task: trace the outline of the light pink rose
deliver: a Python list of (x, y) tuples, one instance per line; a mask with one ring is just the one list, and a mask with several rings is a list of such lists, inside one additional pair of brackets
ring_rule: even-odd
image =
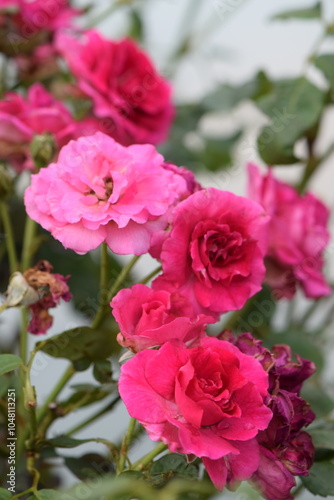
[(163, 228), (165, 222), (161, 217), (167, 210), (187, 189), (183, 178), (163, 168), (163, 157), (150, 145), (121, 146), (110, 137), (98, 132), (93, 136), (80, 138), (76, 141), (72, 141), (60, 151), (58, 161), (41, 170), (38, 174), (32, 176), (31, 186), (25, 191), (25, 203), (27, 212), (31, 218), (37, 221), (67, 248), (71, 248), (78, 253), (84, 253), (96, 248), (104, 241), (115, 253), (140, 255), (147, 252), (153, 231)]
[(267, 267), (267, 281), (275, 291), (278, 297), (293, 298), (298, 283), (308, 298), (318, 298), (330, 294), (331, 290), (322, 274), (323, 260), (323, 252), (329, 240), (329, 234), (327, 228), (329, 213), (328, 209), (316, 198), (311, 194), (299, 195), (293, 187), (277, 180), (273, 176), (271, 169), (264, 177), (260, 174), (259, 169), (251, 163), (248, 167), (249, 175), (249, 197), (261, 204), (271, 217), (269, 225), (269, 243), (266, 263)]
[(0, 158), (10, 160), (18, 170), (34, 168), (33, 162), (30, 156), (29, 149), (30, 144), (35, 134), (41, 134), (48, 132), (53, 135), (58, 147), (60, 147), (76, 136), (77, 124), (66, 107), (45, 90), (41, 84), (37, 83), (30, 87), (26, 100), (19, 94), (12, 92), (7, 93), (4, 98), (0, 103)]
[[(180, 342), (167, 342), (158, 350), (148, 349), (140, 352), (122, 366), (119, 384), (120, 394), (131, 416), (137, 419), (145, 428), (153, 441), (163, 441), (172, 451), (202, 458), (209, 474), (216, 487), (223, 489), (228, 474), (236, 480), (248, 479), (259, 467), (259, 446), (256, 440), (257, 433), (267, 427), (272, 416), (271, 410), (265, 406), (264, 399), (267, 395), (268, 383), (268, 375), (257, 360), (244, 354), (229, 342), (207, 337), (201, 340), (200, 346), (188, 349)], [(229, 464), (229, 473), (224, 457), (228, 456)]]
[(117, 336), (117, 341), (123, 346), (128, 348), (134, 352), (138, 352), (146, 348), (160, 346), (169, 340), (177, 339), (191, 345), (205, 335), (205, 324), (214, 322), (213, 318), (203, 315), (195, 315), (189, 301), (176, 293), (172, 294), (166, 291), (155, 291), (142, 284), (136, 284), (130, 289), (122, 289), (114, 298), (110, 304), (113, 309), (112, 313), (119, 325), (121, 331)]
[(136, 143), (146, 143), (157, 144), (165, 139), (169, 130), (174, 113), (171, 101), (171, 89), (167, 81), (160, 76), (147, 56), (134, 42), (129, 39), (115, 41), (104, 39), (97, 31), (85, 31), (84, 37), (80, 39), (63, 33), (58, 35), (56, 44), (59, 51), (67, 62), (71, 71), (77, 80), (77, 84), (83, 93), (92, 99), (95, 116), (101, 120), (101, 131), (111, 136), (124, 145)]
[(266, 228), (267, 218), (262, 207), (254, 202), (226, 191), (209, 188), (195, 193), (179, 204), (175, 209), (170, 234), (163, 244), (161, 255), (163, 274), (154, 281), (153, 288), (160, 289), (176, 290), (191, 301), (197, 313), (201, 312), (218, 315), (223, 312), (240, 309), (250, 297), (259, 291), (265, 274), (263, 259), (266, 249)]

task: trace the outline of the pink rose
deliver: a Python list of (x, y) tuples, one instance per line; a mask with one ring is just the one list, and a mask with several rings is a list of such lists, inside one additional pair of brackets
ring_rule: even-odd
[(161, 255), (163, 274), (154, 281), (153, 287), (174, 290), (186, 297), (193, 303), (195, 311), (209, 314), (229, 311), (241, 308), (249, 298), (260, 290), (265, 272), (263, 257), (266, 250), (266, 225), (267, 219), (261, 206), (247, 199), (225, 191), (209, 188), (195, 193), (179, 204), (175, 209), (170, 234), (163, 244)]
[(195, 316), (191, 306), (187, 300), (176, 293), (172, 294), (166, 291), (155, 291), (142, 284), (136, 284), (130, 289), (122, 289), (114, 298), (110, 304), (113, 309), (112, 313), (119, 325), (120, 329), (117, 340), (121, 345), (130, 349), (134, 352), (138, 352), (146, 348), (162, 345), (169, 340), (176, 339), (192, 344), (205, 334), (205, 327), (207, 323), (215, 322), (213, 318), (202, 315)]
[(101, 119), (101, 131), (110, 135), (123, 145), (127, 145), (135, 143), (148, 143), (157, 144), (165, 139), (169, 130), (174, 113), (171, 101), (171, 90), (169, 84), (157, 73), (147, 55), (139, 49), (135, 43), (129, 39), (118, 41), (105, 40), (97, 31), (87, 31), (82, 40), (66, 34), (60, 34), (57, 39), (57, 47), (69, 66), (77, 81), (78, 86), (84, 94), (92, 98), (95, 116)]
[(29, 151), (30, 144), (35, 134), (42, 134), (46, 132), (52, 133), (59, 148), (75, 137), (77, 125), (67, 108), (60, 102), (54, 99), (52, 95), (48, 93), (41, 84), (37, 83), (30, 87), (26, 100), (19, 94), (12, 92), (6, 94), (4, 100), (0, 101), (0, 158), (12, 161), (14, 165), (18, 170), (27, 169), (33, 169), (34, 167)]
[(267, 281), (276, 292), (278, 297), (292, 298), (295, 293), (297, 284), (301, 286), (306, 296), (310, 298), (318, 298), (330, 294), (331, 290), (322, 274), (323, 260), (323, 252), (329, 240), (329, 234), (326, 228), (328, 222), (329, 212), (325, 206), (311, 194), (299, 195), (293, 187), (275, 179), (270, 169), (266, 176), (261, 177), (258, 168), (251, 163), (248, 167), (249, 175), (249, 197), (261, 204), (271, 217), (269, 225), (269, 242), (267, 258)]
[(37, 221), (67, 248), (70, 248), (79, 253), (84, 253), (96, 248), (104, 241), (115, 253), (140, 255), (148, 251), (152, 232), (163, 228), (165, 223), (161, 217), (167, 210), (187, 189), (183, 178), (163, 168), (163, 157), (150, 145), (121, 146), (110, 137), (99, 132), (93, 136), (80, 138), (76, 141), (72, 141), (60, 151), (58, 161), (41, 170), (38, 174), (32, 176), (31, 186), (25, 191), (25, 203), (27, 212), (31, 218)]
[[(171, 451), (201, 457), (215, 486), (222, 490), (228, 474), (238, 480), (247, 479), (257, 470), (259, 463), (259, 447), (255, 437), (259, 431), (267, 427), (272, 416), (271, 410), (265, 406), (264, 399), (267, 395), (268, 375), (257, 360), (242, 353), (230, 343), (213, 338), (203, 338), (200, 346), (188, 349), (180, 342), (167, 342), (158, 350), (147, 349), (137, 354), (123, 365), (119, 384), (120, 394), (131, 416), (137, 419), (144, 426), (152, 440), (165, 442)], [(229, 472), (224, 459), (225, 455), (229, 455)]]
[(79, 14), (79, 10), (71, 8), (68, 0), (2, 0), (0, 9), (4, 11), (0, 16), (0, 46), (2, 51), (10, 56), (16, 56), (20, 54), (29, 54), (35, 47), (52, 39), (53, 35), (57, 30), (71, 26), (73, 18)]

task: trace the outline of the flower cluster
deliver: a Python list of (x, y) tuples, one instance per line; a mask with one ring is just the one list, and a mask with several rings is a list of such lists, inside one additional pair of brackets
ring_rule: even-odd
[[(216, 322), (222, 313), (238, 310), (260, 290), (265, 279), (270, 283), (271, 262), (276, 251), (287, 267), (291, 261), (283, 257), (302, 247), (297, 235), (284, 241), (286, 253), (281, 252), (276, 232), (281, 223), (275, 221), (284, 215), (284, 191), (288, 192), (288, 207), (291, 219), (302, 216), (300, 205), (304, 200), (292, 189), (284, 186), (280, 197), (280, 184), (268, 175), (270, 182), (277, 187), (279, 202), (263, 188), (257, 191), (256, 201), (213, 188), (203, 189), (187, 169), (166, 163), (151, 145), (123, 146), (106, 134), (99, 133), (72, 141), (61, 150), (58, 160), (34, 175), (25, 195), (26, 212), (66, 246), (82, 254), (105, 242), (114, 253), (140, 255), (148, 252), (161, 262), (162, 271), (150, 287), (142, 283), (119, 291), (110, 304), (120, 330), (116, 340), (135, 355), (122, 366), (119, 389), (130, 415), (142, 423), (152, 440), (165, 442), (171, 451), (187, 455), (189, 462), (199, 456), (216, 488), (233, 487), (241, 480), (250, 480), (268, 500), (291, 498), (290, 491), (295, 484), (295, 475), (307, 475), (313, 460), (313, 446), (310, 436), (302, 429), (314, 419), (314, 413), (300, 396), (301, 385), (315, 370), (313, 363), (298, 357), (294, 363), (289, 346), (275, 346), (270, 352), (248, 333), (235, 338), (227, 330), (216, 338), (206, 335), (206, 325)], [(319, 226), (318, 234), (327, 235), (319, 201), (313, 215)], [(263, 182), (255, 167), (251, 167), (251, 191)], [(316, 253), (318, 284), (321, 276), (321, 256)], [(303, 234), (312, 233), (305, 219)], [(267, 206), (268, 195), (276, 210)], [(328, 293), (324, 285), (318, 293)], [(301, 275), (290, 265), (301, 282)]]
[[(55, 144), (55, 159), (60, 148), (71, 140), (84, 136), (89, 136), (99, 131), (113, 138), (123, 145), (160, 143), (167, 137), (174, 114), (169, 83), (160, 75), (147, 55), (130, 39), (115, 41), (103, 38), (98, 32), (91, 30), (78, 32), (71, 20), (80, 13), (69, 6), (67, 0), (54, 0), (48, 1), (8, 0), (0, 9), (0, 50), (12, 57), (21, 80), (31, 85), (26, 96), (9, 91), (0, 102), (0, 159), (8, 160), (17, 171), (28, 169), (33, 170), (34, 164), (29, 151), (34, 134), (51, 134)], [(68, 73), (52, 87), (53, 95), (42, 84), (33, 82), (58, 74), (66, 62), (76, 82), (69, 83)], [(71, 111), (57, 98), (70, 99)], [(10, 33), (12, 38), (8, 37), (8, 25)], [(1, 35), (2, 30), (7, 35)]]
[(329, 233), (327, 229), (329, 214), (328, 208), (312, 194), (299, 195), (293, 187), (275, 179), (270, 170), (262, 178), (256, 165), (250, 164), (248, 168), (249, 174), (249, 197), (262, 205), (271, 218), (270, 220), (268, 236), (269, 242), (266, 262), (267, 272), (266, 280), (275, 291), (278, 298), (283, 297), (292, 298), (296, 291), (297, 284), (301, 286), (306, 296), (310, 298), (318, 298), (332, 293), (321, 271), (324, 263), (323, 253), (329, 241)]

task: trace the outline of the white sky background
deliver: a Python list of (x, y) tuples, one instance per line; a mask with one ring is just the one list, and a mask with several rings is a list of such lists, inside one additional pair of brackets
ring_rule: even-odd
[[(320, 22), (314, 21), (297, 21), (270, 22), (269, 18), (276, 12), (313, 5), (316, 1), (296, 0), (142, 0), (147, 37), (146, 48), (160, 69), (168, 74), (167, 57), (181, 36), (188, 32), (192, 16), (200, 4), (193, 26), (196, 34), (193, 41), (193, 50), (181, 66), (174, 83), (175, 101), (182, 102), (196, 100), (219, 82), (240, 84), (253, 76), (259, 69), (263, 69), (273, 78), (300, 75), (305, 61), (321, 32)], [(250, 104), (241, 106), (230, 115), (219, 116), (206, 123), (206, 127), (228, 132), (240, 123), (246, 124), (250, 140), (254, 140), (256, 129), (263, 124), (263, 118)], [(106, 416), (75, 437), (82, 438), (100, 436), (112, 440), (121, 435), (126, 426), (126, 411), (123, 407), (113, 418)], [(334, 161), (333, 156), (311, 182), (312, 189), (333, 209)], [(41, 398), (46, 395), (66, 366), (65, 361), (48, 359), (48, 365), (42, 368), (32, 380)], [(240, 194), (245, 194), (245, 174), (240, 165), (257, 158), (247, 158), (239, 152), (235, 154), (237, 167), (224, 188)], [(118, 38), (122, 36), (126, 27), (123, 14), (116, 13), (97, 27), (109, 38)], [(58, 333), (64, 329), (64, 316), (73, 321), (68, 305), (60, 306), (51, 334)], [(66, 431), (78, 421), (78, 414), (74, 413), (51, 427), (54, 435)], [(334, 130), (334, 110), (329, 113), (327, 127), (323, 132), (320, 147), (325, 149), (327, 144), (333, 140)], [(285, 179), (294, 179), (299, 172), (298, 168), (284, 167), (276, 173)], [(323, 0), (326, 18), (334, 22), (334, 0)], [(69, 450), (68, 455), (82, 454), (92, 451), (92, 445), (85, 445), (74, 450)], [(110, 0), (95, 1), (96, 11), (103, 11)], [(211, 175), (200, 180), (206, 185), (215, 185), (216, 179)], [(74, 379), (75, 383), (87, 382), (88, 375), (86, 371)], [(96, 412), (95, 408), (81, 411), (79, 419)], [(317, 498), (306, 492), (298, 498), (305, 500)], [(334, 49), (334, 36), (332, 41), (323, 45), (323, 49)], [(82, 319), (73, 316), (74, 326), (82, 324)], [(75, 479), (72, 475), (66, 474), (68, 485)], [(104, 453), (104, 447), (98, 445), (94, 449)], [(223, 498), (242, 498), (234, 494), (230, 497), (225, 493)], [(78, 1), (76, 5), (87, 5), (87, 1)], [(6, 317), (14, 319), (13, 310)], [(313, 72), (311, 76), (318, 79), (319, 75)], [(152, 264), (147, 260), (144, 265), (148, 267)], [(332, 255), (332, 274), (334, 263)], [(246, 495), (243, 500), (251, 499)]]

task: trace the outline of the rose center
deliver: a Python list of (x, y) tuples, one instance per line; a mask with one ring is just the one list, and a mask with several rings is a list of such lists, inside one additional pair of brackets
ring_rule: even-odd
[(107, 201), (113, 192), (114, 183), (112, 178), (113, 177), (109, 176), (103, 179), (103, 186), (98, 186), (93, 189), (91, 189), (85, 194), (90, 195), (94, 195), (97, 197), (98, 201)]
[(218, 267), (225, 265), (230, 262), (239, 259), (241, 255), (242, 251), (243, 237), (237, 232), (232, 232), (229, 234), (221, 234), (217, 233), (208, 237), (206, 244), (206, 250), (208, 257), (210, 261), (213, 266)]

